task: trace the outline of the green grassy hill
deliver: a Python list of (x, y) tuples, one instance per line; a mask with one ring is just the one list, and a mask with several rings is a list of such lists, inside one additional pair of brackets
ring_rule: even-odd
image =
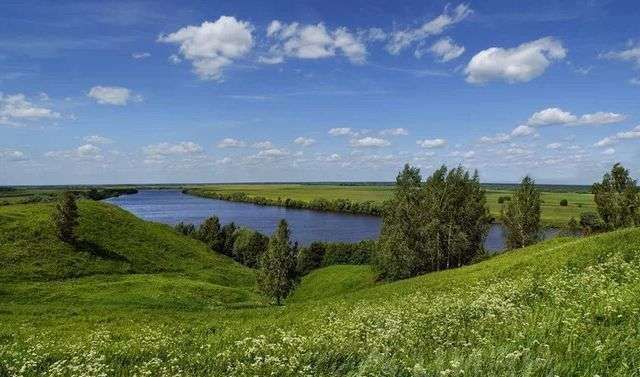
[(376, 282), (368, 266), (332, 266), (309, 273), (283, 307), (265, 306), (253, 291), (253, 272), (210, 252), (199, 243), (181, 236), (165, 226), (144, 222), (116, 208), (101, 203), (81, 202), (82, 219), (81, 238), (98, 246), (100, 251), (73, 251), (56, 242), (46, 220), (51, 206), (10, 206), (0, 209), (0, 376), (70, 376), (89, 371), (95, 375), (214, 376), (337, 376), (631, 376), (640, 374), (640, 229), (630, 229), (582, 239), (561, 238), (497, 256), (473, 265), (391, 283)]

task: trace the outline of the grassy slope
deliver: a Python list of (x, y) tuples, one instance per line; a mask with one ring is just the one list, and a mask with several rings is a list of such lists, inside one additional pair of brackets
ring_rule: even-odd
[[(290, 184), (230, 184), (228, 185), (209, 185), (192, 189), (200, 195), (206, 196), (207, 191), (224, 193), (243, 192), (250, 196), (262, 196), (270, 199), (287, 198), (304, 201), (310, 201), (317, 198), (322, 198), (330, 200), (339, 199), (348, 199), (360, 202), (369, 201), (382, 202), (391, 198), (393, 186), (345, 186)], [(578, 219), (581, 213), (589, 211), (595, 212), (595, 206), (592, 194), (563, 192), (544, 192), (541, 197), (544, 202), (542, 210), (542, 218), (545, 225), (563, 226), (572, 217)], [(510, 191), (498, 190), (487, 190), (487, 202), (493, 217), (499, 217), (501, 206), (497, 201), (500, 196), (510, 195)], [(566, 207), (560, 207), (559, 202), (563, 199), (567, 199), (570, 204)]]
[[(52, 280), (50, 274), (33, 275), (36, 268), (20, 268), (29, 274), (28, 280), (7, 271), (6, 237), (14, 221), (27, 211), (46, 212), (48, 207), (17, 206), (0, 210), (3, 282), (0, 286), (0, 376), (27, 366), (25, 375), (41, 375), (52, 369), (55, 361), (66, 360), (57, 368), (86, 367), (104, 368), (112, 374), (173, 375), (179, 370), (188, 375), (293, 375), (307, 367), (311, 375), (435, 375), (447, 370), (446, 375), (492, 375), (632, 375), (640, 370), (640, 228), (576, 240), (559, 238), (518, 251), (508, 252), (477, 264), (388, 284), (373, 283), (373, 273), (365, 266), (333, 266), (310, 273), (284, 307), (229, 308), (218, 305), (222, 297), (230, 297), (228, 290), (242, 295), (227, 302), (247, 303), (255, 298), (250, 291), (252, 273), (221, 257), (205, 253), (201, 246), (173, 233), (169, 228), (136, 220), (123, 211), (99, 203), (83, 202), (81, 207), (85, 218), (81, 235), (137, 261), (136, 253), (143, 253), (142, 243), (154, 246), (149, 249), (196, 259), (178, 271), (151, 272), (134, 262), (131, 267), (145, 273), (122, 275), (118, 266), (109, 265), (114, 275), (98, 275)], [(135, 237), (86, 229), (92, 220), (121, 230), (136, 227)], [(88, 255), (80, 257), (87, 270), (107, 271)], [(33, 238), (34, 229), (16, 238), (52, 244), (51, 238)], [(207, 269), (233, 274), (225, 284), (213, 284), (219, 274)], [(165, 259), (150, 262), (156, 271), (167, 265)], [(181, 252), (169, 246), (175, 237), (183, 245)], [(64, 260), (71, 257), (61, 248), (58, 255)], [(46, 225), (40, 224), (41, 233), (47, 234)]]

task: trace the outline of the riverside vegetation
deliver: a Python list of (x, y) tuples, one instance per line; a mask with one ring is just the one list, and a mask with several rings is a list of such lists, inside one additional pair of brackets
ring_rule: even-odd
[[(613, 231), (585, 238), (561, 237), (510, 251), (484, 260), (462, 258), (473, 234), (438, 245), (442, 252), (453, 251), (455, 264), (429, 263), (402, 276), (421, 275), (396, 281), (378, 281), (380, 270), (366, 265), (336, 265), (320, 268), (328, 250), (312, 244), (304, 258), (312, 266), (282, 306), (273, 306), (256, 288), (256, 271), (212, 250), (221, 231), (205, 242), (164, 225), (146, 222), (110, 204), (79, 199), (73, 243), (62, 241), (52, 217), (58, 210), (49, 202), (0, 206), (0, 376), (100, 376), (104, 375), (167, 376), (241, 376), (264, 375), (293, 376), (443, 376), (636, 375), (640, 373), (640, 232), (638, 228), (637, 187), (626, 171), (618, 165), (594, 188), (602, 229)], [(486, 199), (474, 176), (460, 169), (442, 169), (422, 183), (418, 172), (407, 166), (410, 195), (398, 188), (394, 200), (412, 200), (445, 193), (447, 203), (464, 202), (476, 209), (477, 231), (481, 232), (487, 215), (478, 204)], [(406, 237), (441, 237), (449, 227), (461, 227), (444, 206), (430, 209), (449, 220), (425, 228), (399, 224), (400, 216), (384, 215), (388, 234), (403, 245), (412, 245)], [(283, 225), (268, 247), (282, 246), (271, 255), (290, 255), (295, 246), (288, 243)], [(475, 194), (468, 201), (445, 189), (448, 181)], [(399, 253), (389, 263), (403, 263), (410, 255)], [(374, 259), (389, 247), (376, 246)], [(217, 229), (214, 219), (203, 229)]]

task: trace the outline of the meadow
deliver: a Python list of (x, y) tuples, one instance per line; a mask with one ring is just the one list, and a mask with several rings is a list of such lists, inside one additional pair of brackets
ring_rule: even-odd
[[(200, 196), (211, 197), (217, 193), (226, 194), (245, 193), (250, 197), (262, 197), (273, 200), (282, 199), (291, 199), (306, 202), (310, 202), (316, 199), (324, 199), (329, 200), (346, 199), (356, 202), (373, 202), (380, 205), (386, 200), (390, 199), (393, 194), (393, 186), (385, 185), (352, 185), (284, 184), (226, 184), (222, 185), (209, 185), (190, 187), (189, 193)], [(542, 185), (542, 222), (547, 226), (564, 226), (572, 217), (579, 221), (581, 213), (596, 211), (593, 195), (584, 191), (576, 192), (578, 188), (572, 186), (565, 191), (557, 187), (551, 187), (547, 192)], [(505, 188), (498, 189), (489, 186), (486, 193), (487, 203), (492, 215), (497, 219), (499, 219), (502, 205), (498, 201), (501, 196), (511, 196), (512, 191)], [(561, 199), (565, 199), (569, 202), (567, 206), (560, 206)]]
[(579, 239), (558, 238), (523, 249), (507, 252), (469, 266), (390, 283), (377, 282), (369, 266), (339, 265), (318, 269), (306, 276), (283, 307), (270, 306), (255, 290), (255, 271), (211, 251), (202, 242), (181, 235), (168, 226), (147, 222), (107, 203), (80, 200), (79, 250), (57, 240), (50, 219), (54, 204), (42, 203), (0, 206), (0, 376), (464, 376), (631, 376), (640, 375), (640, 231), (634, 228)]

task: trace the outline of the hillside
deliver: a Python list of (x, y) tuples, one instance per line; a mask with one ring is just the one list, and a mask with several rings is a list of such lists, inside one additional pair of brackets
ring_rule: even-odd
[[(508, 252), (468, 267), (434, 273), (389, 284), (375, 282), (368, 266), (332, 266), (309, 273), (284, 307), (265, 307), (252, 291), (252, 272), (208, 251), (198, 243), (180, 236), (167, 227), (140, 221), (125, 212), (102, 203), (82, 202), (83, 223), (80, 236), (123, 258), (115, 261), (87, 253), (75, 256), (52, 239), (45, 224), (47, 205), (11, 206), (0, 210), (3, 284), (0, 288), (0, 375), (75, 375), (73, 371), (88, 370), (109, 375), (324, 376), (346, 375), (373, 376), (507, 376), (574, 375), (627, 376), (640, 374), (640, 229), (629, 229), (582, 239), (559, 238), (524, 249)], [(73, 260), (85, 276), (73, 278)], [(18, 224), (28, 227), (23, 234), (14, 233)], [(36, 246), (24, 251), (27, 240)], [(46, 256), (48, 242), (54, 246)], [(16, 252), (28, 259), (20, 262)], [(28, 220), (26, 214), (41, 214)], [(36, 262), (43, 254), (46, 263)]]

